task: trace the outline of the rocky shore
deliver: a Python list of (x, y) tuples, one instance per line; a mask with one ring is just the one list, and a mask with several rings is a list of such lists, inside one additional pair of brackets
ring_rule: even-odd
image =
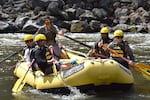
[(149, 33), (150, 31), (150, 0), (1, 0), (0, 5), (0, 33), (5, 33), (9, 32), (14, 33), (18, 32), (33, 33), (38, 29), (41, 25), (42, 27), (45, 16), (49, 15), (53, 23), (60, 27), (65, 31), (72, 32), (83, 32), (87, 33), (92, 32), (99, 32), (100, 28), (104, 26), (108, 26), (112, 32), (116, 29), (121, 29), (127, 32), (134, 32)]

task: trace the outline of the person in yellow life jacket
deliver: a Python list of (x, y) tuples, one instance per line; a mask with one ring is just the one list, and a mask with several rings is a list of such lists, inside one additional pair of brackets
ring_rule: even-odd
[(95, 57), (100, 56), (98, 55), (102, 55), (100, 57), (102, 58), (109, 57), (109, 52), (108, 52), (105, 50), (104, 49), (102, 46), (102, 45), (106, 45), (107, 46), (111, 41), (112, 43), (112, 39), (109, 38), (109, 31), (108, 27), (103, 27), (102, 29), (101, 27), (100, 34), (101, 36), (99, 40), (95, 42), (95, 43), (92, 50), (89, 51), (88, 56)]
[[(52, 66), (53, 66), (53, 62), (56, 60), (54, 59), (53, 58), (48, 47), (46, 45), (46, 36), (43, 34), (39, 34), (35, 36), (34, 40), (37, 44), (37, 45), (33, 51), (32, 49), (31, 56), (31, 60), (34, 59), (35, 59), (35, 61), (32, 68), (35, 72), (36, 71), (40, 70), (44, 73), (39, 73), (42, 75), (46, 74), (45, 75), (53, 73)], [(57, 65), (56, 68), (59, 72), (60, 68), (61, 70), (65, 69), (65, 70), (71, 67), (71, 63), (70, 65), (63, 66), (56, 64)]]
[[(132, 65), (135, 60), (133, 53), (128, 43), (128, 42), (123, 40), (124, 34), (125, 33), (121, 30), (116, 30), (114, 33), (114, 40), (107, 46), (112, 49), (119, 54), (126, 58), (127, 58), (128, 56), (131, 61), (129, 63), (131, 64), (132, 62)], [(119, 57), (115, 54), (111, 52), (110, 53), (110, 57), (111, 57), (118, 62), (124, 66), (128, 68), (128, 63), (126, 61)]]

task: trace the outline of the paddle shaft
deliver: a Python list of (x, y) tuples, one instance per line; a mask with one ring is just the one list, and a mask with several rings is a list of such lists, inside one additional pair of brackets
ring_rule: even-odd
[(25, 48), (22, 48), (20, 49), (16, 52), (15, 52), (10, 55), (10, 54), (4, 58), (5, 59), (0, 60), (0, 63), (4, 61), (13, 56), (17, 54)]
[[(83, 43), (77, 40), (70, 37), (66, 35), (64, 35), (65, 37), (78, 43), (91, 49), (93, 48), (93, 47)], [(96, 55), (102, 58), (108, 58), (108, 57), (103, 55), (97, 54)]]
[(110, 48), (104, 45), (102, 46), (111, 52), (115, 54), (119, 57), (121, 58), (129, 64), (134, 67), (139, 69), (140, 70), (141, 70), (138, 65), (137, 67), (137, 64), (132, 64), (129, 62), (131, 61), (121, 55), (117, 53), (117, 52)]
[(103, 47), (108, 48), (106, 49), (115, 54), (124, 60), (129, 63), (131, 61), (121, 55), (117, 53), (117, 52), (112, 49), (108, 47), (103, 45)]
[[(64, 85), (64, 86), (68, 87), (68, 86), (65, 82), (61, 75), (60, 75), (58, 76), (57, 70), (56, 67), (54, 60), (53, 62), (53, 71), (54, 73), (57, 77), (59, 80), (59, 76), (61, 77), (60, 78), (62, 82)], [(49, 49), (52, 55), (52, 58), (55, 59), (54, 55), (53, 51), (54, 52), (53, 46), (49, 46), (51, 47)]]
[(27, 67), (29, 67), (23, 78), (23, 80), (24, 80), (28, 72), (32, 66), (35, 60), (36, 59), (33, 59), (29, 66)]
[[(103, 47), (108, 48), (106, 49), (115, 54), (127, 62), (128, 62), (129, 65), (130, 64), (134, 69), (135, 67), (135, 70), (141, 73), (146, 79), (150, 80), (150, 71), (149, 73), (150, 68), (145, 68), (147, 67), (148, 67), (148, 66), (144, 64), (146, 66), (144, 69), (144, 67), (139, 64), (135, 64), (137, 63), (133, 64), (129, 63), (130, 62), (131, 61), (121, 55), (117, 53), (117, 52), (112, 49), (108, 47), (103, 45)], [(142, 65), (143, 65), (143, 64), (142, 63)]]
[(76, 42), (78, 42), (78, 43), (91, 49), (92, 47), (81, 42), (68, 36), (66, 35), (64, 35), (65, 37)]
[(28, 69), (23, 77), (19, 78), (14, 85), (12, 89), (13, 92), (17, 92), (21, 91), (23, 87), (25, 84), (24, 80), (26, 76), (29, 71), (29, 70), (32, 66), (35, 60), (34, 58), (28, 67)]

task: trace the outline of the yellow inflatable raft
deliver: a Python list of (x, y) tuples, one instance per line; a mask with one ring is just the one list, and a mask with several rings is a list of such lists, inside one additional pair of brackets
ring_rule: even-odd
[[(25, 78), (26, 83), (33, 87), (34, 88), (41, 90), (45, 90), (45, 91), (49, 90), (51, 92), (64, 92), (64, 88), (65, 90), (67, 86), (71, 86), (75, 87), (80, 88), (82, 92), (86, 92), (91, 89), (98, 90), (101, 88), (99, 87), (105, 86), (107, 87), (112, 86), (113, 88), (117, 88), (121, 89), (123, 86), (123, 89), (127, 89), (131, 87), (133, 85), (134, 81), (133, 75), (132, 74), (130, 70), (117, 63), (116, 61), (109, 59), (97, 59), (87, 58), (77, 55), (74, 54), (74, 53), (67, 51), (68, 55), (71, 58), (76, 58), (77, 62), (79, 62), (79, 64), (72, 65), (74, 66), (68, 70), (64, 71), (59, 71), (57, 77), (55, 74), (51, 74), (46, 76), (35, 76), (33, 71), (30, 69)], [(20, 78), (24, 76), (28, 69), (26, 62), (18, 62), (14, 71), (14, 75)]]

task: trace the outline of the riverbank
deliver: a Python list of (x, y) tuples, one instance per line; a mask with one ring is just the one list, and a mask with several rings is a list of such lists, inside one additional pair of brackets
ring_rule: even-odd
[(149, 33), (150, 31), (150, 14), (149, 10), (150, 2), (147, 0), (1, 0), (0, 5), (0, 32), (3, 33), (11, 32), (12, 33), (16, 32), (35, 33), (35, 32), (39, 27), (43, 25), (44, 18), (48, 15), (51, 18), (52, 22), (60, 27), (65, 31), (72, 32), (79, 32), (79, 33), (83, 32), (87, 33), (92, 32), (98, 32), (102, 26), (108, 26), (112, 32), (118, 28), (123, 30), (127, 32), (134, 32)]

